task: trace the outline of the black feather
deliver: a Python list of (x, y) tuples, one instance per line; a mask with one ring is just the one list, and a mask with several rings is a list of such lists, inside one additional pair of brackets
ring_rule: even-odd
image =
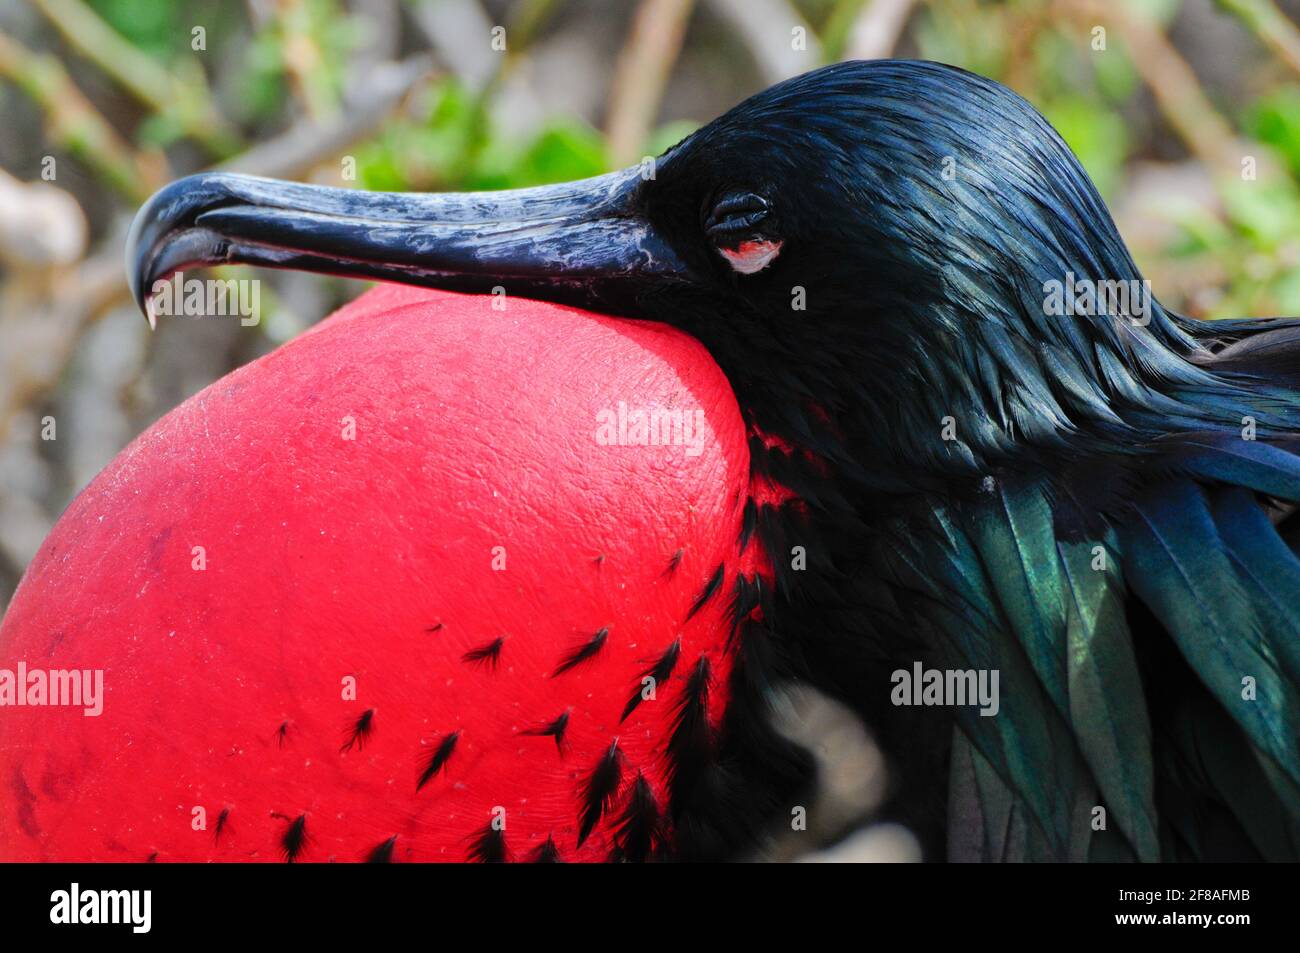
[(558, 751), (563, 755), (563, 745), (564, 735), (570, 719), (570, 711), (566, 710), (551, 721), (534, 728), (521, 730), (518, 734), (532, 736), (548, 736), (553, 737)]
[(500, 653), (505, 640), (505, 636), (501, 636), (491, 642), (468, 651), (461, 656), (463, 662), (486, 667), (495, 670), (498, 664)]
[(370, 737), (373, 731), (374, 709), (366, 709), (349, 728), (347, 734), (345, 742), (340, 749), (340, 753), (350, 751), (354, 746), (359, 750), (363, 749), (365, 743)]
[(306, 815), (302, 814), (290, 822), (281, 837), (280, 850), (283, 857), (287, 863), (292, 863), (298, 860), (305, 850), (310, 840), (306, 827)]
[(535, 849), (529, 856), (529, 863), (562, 863), (563, 861), (559, 851), (552, 837), (548, 836), (545, 842)]
[[(680, 752), (677, 784), (669, 789), (673, 825), (671, 835), (673, 858), (694, 861), (727, 859), (759, 849), (763, 825), (753, 820), (788, 814), (789, 805), (807, 803), (815, 766), (812, 755), (777, 731), (770, 702), (774, 673), (798, 671), (784, 654), (791, 646), (771, 634), (763, 622), (743, 622), (740, 635), (735, 641), (728, 685), (728, 698), (716, 739), (702, 733), (695, 741), (696, 753)], [(687, 728), (680, 741), (684, 744), (692, 731)]]
[(425, 629), (425, 632), (430, 634), (435, 633), (443, 629), (443, 623), (439, 622), (434, 625)]
[(581, 804), (578, 846), (582, 845), (605, 813), (611, 809), (622, 777), (622, 757), (616, 738), (580, 785), (579, 799)]
[(686, 620), (691, 619), (718, 591), (724, 579), (725, 565), (719, 564), (713, 575), (709, 580), (686, 615)]
[(678, 549), (670, 559), (664, 573), (664, 577), (671, 577), (679, 567), (684, 555), (684, 549)]
[(216, 824), (214, 834), (214, 842), (218, 844), (220, 843), (222, 835), (230, 830), (229, 823), (229, 818), (232, 810), (230, 806), (226, 806), (220, 811)]
[(765, 592), (762, 577), (756, 573), (751, 577), (747, 577), (743, 572), (737, 576), (732, 602), (729, 608), (730, 628), (728, 639), (729, 646), (743, 622), (747, 621), (755, 611), (763, 607)]
[(694, 666), (676, 701), (672, 726), (666, 750), (668, 783), (671, 808), (675, 817), (682, 805), (686, 803), (709, 768), (713, 755), (713, 734), (708, 717), (708, 701), (711, 678), (710, 666), (707, 657), (701, 657)]
[(601, 650), (605, 644), (609, 633), (608, 627), (601, 627), (590, 639), (573, 649), (563, 657), (551, 677), (556, 677), (595, 657)]
[(610, 860), (620, 862), (641, 863), (661, 857), (665, 848), (663, 821), (658, 803), (649, 784), (639, 771), (626, 802), (615, 823)]
[(397, 836), (394, 835), (377, 845), (367, 854), (366, 862), (374, 864), (383, 863), (392, 863)]
[(666, 685), (675, 667), (680, 654), (680, 636), (663, 653), (656, 662), (641, 673), (620, 717), (620, 723), (626, 720), (644, 699), (645, 679), (652, 678), (656, 693), (659, 687)]
[(497, 829), (494, 822), (489, 822), (486, 826), (470, 838), (470, 845), (467, 852), (467, 858), (468, 862), (487, 863), (504, 863), (509, 859), (504, 830)]
[(738, 540), (739, 549), (742, 554), (748, 546), (757, 526), (758, 507), (754, 498), (750, 497), (746, 501), (742, 515), (742, 525)]
[(417, 792), (443, 769), (452, 755), (461, 732), (457, 730), (443, 737), (438, 744), (429, 748), (425, 753), (420, 776), (417, 782)]

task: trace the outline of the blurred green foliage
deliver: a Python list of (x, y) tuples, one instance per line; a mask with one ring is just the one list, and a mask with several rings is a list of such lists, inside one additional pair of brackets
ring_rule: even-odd
[(380, 190), (495, 189), (527, 186), (595, 175), (607, 170), (607, 161), (603, 137), (593, 127), (576, 120), (560, 119), (549, 122), (533, 140), (520, 144), (490, 130), (482, 102), (456, 81), (447, 78), (428, 91), (425, 114), (417, 119), (400, 119), (388, 124), (381, 134), (356, 152), (359, 182), (366, 188)]
[[(1135, 163), (1186, 149), (1169, 120), (1134, 124), (1135, 117), (1153, 113), (1153, 93), (1136, 64), (1122, 24), (1138, 19), (1163, 32), (1183, 10), (1181, 0), (1129, 0), (1112, 8), (1124, 16), (1113, 21), (1090, 8), (1082, 17), (1060, 18), (1069, 5), (1029, 0), (990, 3), (979, 0), (930, 0), (912, 30), (921, 56), (960, 65), (1010, 84), (1038, 106), (1078, 156), (1109, 204), (1131, 195)], [(1255, 35), (1260, 57), (1233, 64), (1250, 85), (1263, 86), (1257, 98), (1245, 102), (1197, 89), (1242, 140), (1241, 168), (1221, 163), (1208, 171), (1216, 201), (1208, 205), (1172, 190), (1158, 195), (1158, 211), (1171, 226), (1169, 238), (1158, 246), (1133, 249), (1143, 269), (1181, 282), (1156, 281), (1156, 291), (1167, 304), (1204, 318), (1300, 313), (1300, 83), (1276, 81), (1283, 69), (1268, 53), (1268, 36)], [(1109, 22), (1104, 51), (1089, 44), (1090, 30)], [(1254, 13), (1272, 4), (1222, 3), (1224, 17), (1249, 7)], [(1267, 19), (1242, 15), (1237, 28), (1248, 34)], [(1253, 179), (1244, 172), (1249, 157)]]

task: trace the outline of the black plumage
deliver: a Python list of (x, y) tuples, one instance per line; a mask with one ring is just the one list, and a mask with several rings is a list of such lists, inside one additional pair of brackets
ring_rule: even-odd
[(719, 564), (712, 575), (706, 583), (685, 616), (688, 621), (698, 613), (720, 589), (725, 575), (725, 564)]
[(396, 834), (383, 841), (370, 850), (366, 857), (366, 863), (381, 864), (392, 863), (397, 839)]
[(374, 729), (374, 709), (367, 709), (353, 722), (347, 728), (344, 744), (340, 747), (340, 753), (347, 752), (355, 747), (359, 750), (363, 749), (367, 740), (371, 737)]
[(505, 636), (501, 636), (489, 642), (466, 652), (462, 655), (462, 661), (470, 664), (495, 670), (499, 662), (501, 651), (505, 641)]
[(504, 829), (494, 820), (483, 827), (470, 838), (467, 853), (467, 861), (479, 863), (504, 863), (511, 859)]
[(565, 734), (571, 717), (571, 712), (566, 710), (547, 723), (532, 728), (521, 730), (520, 735), (553, 737), (557, 751), (563, 754)]
[(618, 862), (641, 863), (659, 858), (663, 855), (665, 843), (664, 828), (661, 811), (648, 781), (639, 771), (630, 787), (626, 800), (613, 825), (613, 846), (610, 859)]
[(218, 816), (214, 831), (214, 842), (219, 845), (223, 834), (230, 833), (230, 816), (232, 809), (230, 806), (223, 807)]
[(646, 698), (647, 678), (657, 697), (658, 687), (666, 685), (674, 670), (680, 655), (681, 643), (680, 635), (658, 658), (658, 659), (641, 673), (621, 714), (620, 721), (625, 721)]
[(705, 776), (715, 768), (713, 754), (714, 738), (708, 715), (708, 703), (711, 680), (711, 670), (707, 658), (702, 657), (697, 660), (674, 702), (673, 719), (665, 754), (667, 762), (671, 812), (678, 816), (704, 781)]
[(529, 854), (528, 860), (532, 863), (563, 863), (563, 858), (552, 836), (548, 836), (546, 840)]
[(602, 627), (587, 640), (579, 644), (565, 654), (553, 672), (551, 677), (557, 677), (594, 658), (603, 649), (609, 634), (608, 627)]
[(310, 841), (306, 826), (306, 815), (304, 814), (289, 821), (280, 838), (280, 849), (283, 859), (288, 863), (293, 863), (300, 860)]
[(417, 780), (417, 792), (421, 789), (439, 773), (445, 768), (454, 751), (460, 736), (460, 731), (456, 730), (446, 735), (435, 745), (426, 749), (424, 753), (420, 774)]
[(578, 800), (580, 807), (580, 822), (577, 841), (578, 846), (582, 845), (600, 820), (610, 811), (618, 792), (623, 770), (623, 758), (616, 739), (599, 759), (581, 783)]

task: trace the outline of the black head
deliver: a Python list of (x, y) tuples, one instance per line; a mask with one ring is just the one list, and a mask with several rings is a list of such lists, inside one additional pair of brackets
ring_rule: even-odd
[[(1195, 344), (1152, 297), (1099, 315), (1055, 315), (1046, 304), (1050, 282), (1141, 280), (1096, 189), (1059, 136), (1028, 103), (1001, 85), (957, 69), (926, 62), (878, 61), (837, 64), (787, 81), (746, 100), (651, 162), (592, 180), (502, 193), (416, 195), (367, 193), (220, 174), (200, 175), (174, 183), (150, 200), (134, 223), (128, 254), (135, 294), (143, 306), (157, 280), (198, 263), (243, 262), (482, 292), (493, 289), (678, 325), (702, 340), (729, 374), (754, 425), (829, 456), (846, 443), (888, 484), (912, 485), (906, 470), (982, 471), (1016, 443), (1054, 444), (1070, 434), (1125, 426), (1123, 407), (1164, 382), (1195, 384), (1198, 372), (1182, 358)], [(942, 420), (956, 421), (956, 439), (941, 439)]]

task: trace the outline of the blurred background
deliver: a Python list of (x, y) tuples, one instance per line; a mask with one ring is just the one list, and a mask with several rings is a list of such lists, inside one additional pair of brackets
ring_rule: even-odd
[[(1037, 105), (1069, 141), (1103, 193), (1142, 269), (1165, 305), (1202, 318), (1300, 313), (1300, 0), (382, 0), (6, 0), (0, 7), (0, 613), (41, 541), (70, 499), (142, 429), (215, 379), (291, 338), (364, 288), (363, 284), (290, 273), (261, 273), (261, 324), (244, 328), (237, 319), (165, 320), (153, 335), (127, 296), (122, 246), (131, 215), (153, 191), (178, 176), (213, 167), (360, 188), (394, 190), (492, 189), (586, 177), (656, 154), (751, 92), (824, 63), (850, 58), (919, 57), (958, 65), (1005, 82)], [(827, 782), (816, 816), (828, 841), (881, 797), (879, 756), (856, 724), (816, 695), (794, 691), (786, 724), (821, 753)], [(906, 832), (876, 827), (839, 844), (832, 856), (909, 859), (916, 849)], [(777, 842), (772, 854), (790, 857), (794, 848)]]

